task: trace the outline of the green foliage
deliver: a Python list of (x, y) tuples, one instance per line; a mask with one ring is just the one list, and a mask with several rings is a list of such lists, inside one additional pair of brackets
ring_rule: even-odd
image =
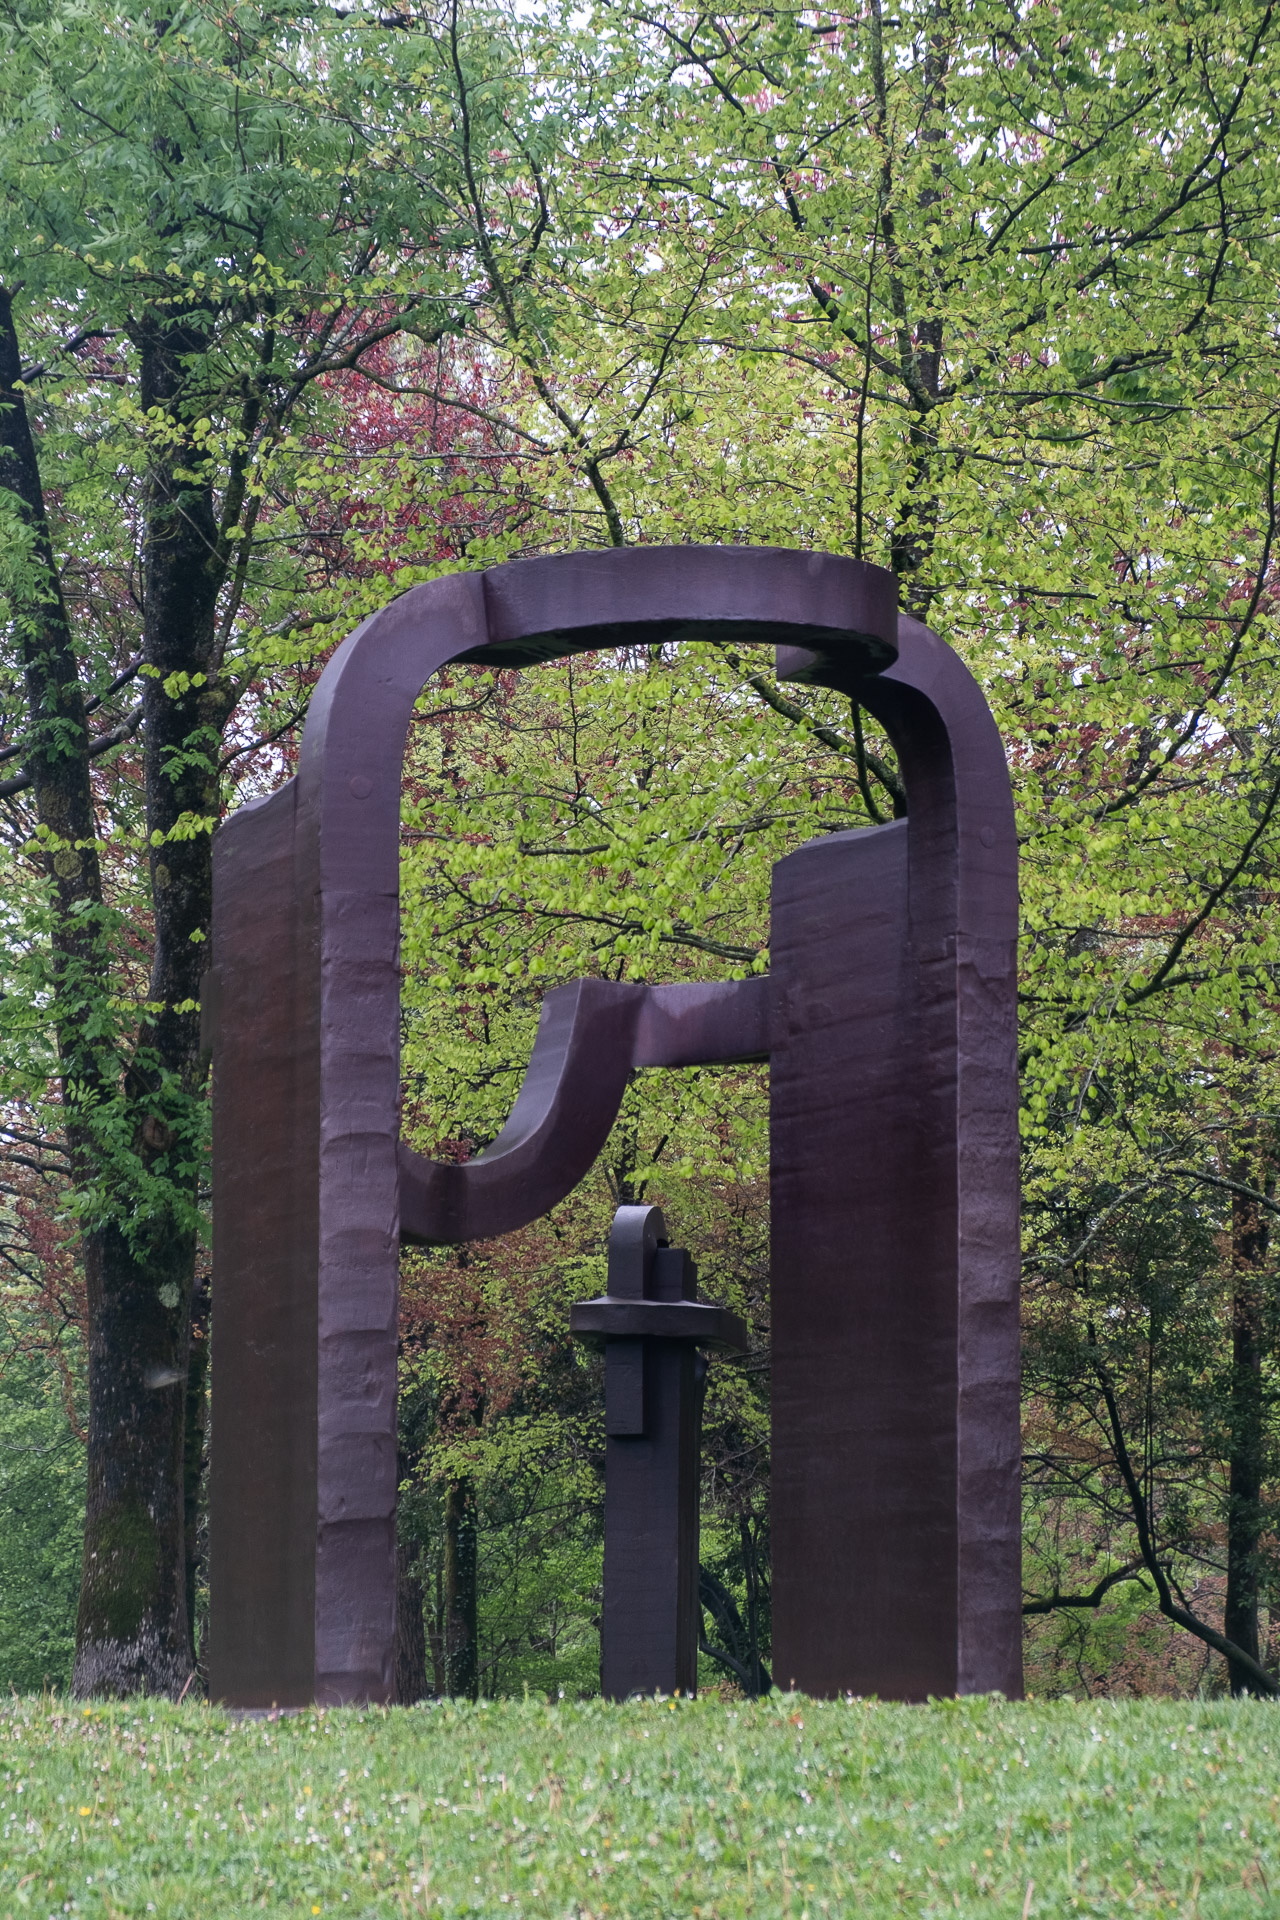
[(9, 1359), (0, 1375), (0, 1688), (26, 1693), (66, 1687), (70, 1678), (83, 1530), (85, 1465), (84, 1444), (69, 1429), (60, 1380), (51, 1365), (19, 1355)]
[[(802, 837), (866, 819), (852, 768), (837, 755), (820, 771), (803, 729), (782, 728), (719, 652), (676, 647), (578, 659), (520, 678), (471, 670), (430, 689), (411, 742), (402, 867), (405, 1075), (412, 1135), (426, 1149), (453, 1155), (487, 1145), (505, 1119), (531, 1048), (543, 990), (587, 973), (636, 980), (750, 975), (766, 965), (772, 861)], [(595, 1618), (603, 1455), (600, 1372), (575, 1359), (566, 1335), (569, 1303), (604, 1290), (602, 1254), (614, 1203), (622, 1199), (660, 1199), (673, 1234), (696, 1250), (703, 1294), (743, 1311), (767, 1337), (766, 1106), (759, 1068), (637, 1075), (597, 1172), (545, 1225), (455, 1260), (414, 1258), (405, 1268), (405, 1320), (432, 1343), (443, 1411), (427, 1467), (437, 1485), (458, 1474), (474, 1486), (481, 1516), (482, 1612), (511, 1634), (507, 1653), (480, 1620), (482, 1685), (488, 1690), (596, 1683)], [(767, 1359), (760, 1352), (746, 1368), (713, 1362), (706, 1409), (707, 1560), (748, 1608), (741, 1528), (747, 1525), (753, 1573), (767, 1527)], [(564, 1600), (576, 1599), (581, 1661), (557, 1680), (508, 1596), (538, 1575), (520, 1563), (533, 1536), (559, 1560), (562, 1535), (522, 1516), (543, 1514), (548, 1485), (576, 1542)], [(843, 718), (832, 698), (813, 709), (825, 724)], [(767, 1654), (767, 1590), (757, 1611)]]
[[(1267, 1309), (1255, 1393), (1237, 1339), (1243, 1294), (1270, 1288), (1274, 1259), (1235, 1203), (1274, 1213), (1276, 873), (1280, 770), (1274, 734), (1277, 360), (1272, 311), (1280, 196), (1271, 108), (1278, 54), (1266, 9), (1075, 4), (1048, 12), (917, 0), (890, 16), (729, 11), (690, 18), (617, 4), (511, 21), (503, 29), (558, 103), (573, 100), (572, 135), (536, 156), (504, 146), (503, 248), (485, 256), (487, 336), (512, 370), (503, 419), (544, 458), (543, 511), (563, 515), (559, 543), (701, 540), (826, 545), (894, 568), (905, 600), (958, 648), (983, 685), (1007, 741), (1023, 851), (1022, 1067), (1029, 1203), (1031, 1528), (1049, 1593), (1088, 1592), (1134, 1557), (1141, 1502), (1158, 1562), (1210, 1620), (1220, 1617), (1225, 1578), (1275, 1591), (1276, 1347)], [(409, 924), (436, 955), (409, 991), (411, 1073), (424, 1138), (462, 1152), (493, 1137), (529, 1043), (534, 983), (607, 966), (647, 979), (709, 969), (727, 909), (719, 971), (763, 960), (764, 868), (787, 838), (831, 824), (778, 798), (769, 829), (734, 847), (735, 874), (708, 881), (715, 834), (682, 745), (645, 763), (640, 726), (613, 741), (622, 778), (584, 780), (576, 740), (587, 704), (544, 673), (551, 752), (539, 777), (508, 752), (485, 778), (510, 813), (490, 826), (473, 774), (437, 765), (468, 803), (467, 827), (410, 811), (410, 830), (453, 839)], [(778, 701), (770, 680), (684, 650), (685, 710), (710, 722), (731, 778), (745, 727), (754, 727), (753, 792), (773, 765), (812, 801), (849, 768), (828, 737), (845, 717)], [(667, 1140), (720, 1142), (727, 1177), (763, 1166), (759, 1113), (725, 1076), (716, 1099), (649, 1110), (642, 1082), (605, 1159), (611, 1195), (664, 1197), (686, 1175)], [(1247, 1454), (1264, 1472), (1250, 1549), (1226, 1546)], [(455, 119), (477, 219), (496, 202), (481, 140)], [(459, 991), (457, 1025), (439, 1028), (433, 993)], [(621, 696), (638, 716), (632, 665), (618, 663)], [(713, 1151), (685, 1155), (714, 1185)]]
[[(588, 973), (636, 980), (744, 976), (767, 967), (769, 877), (774, 859), (805, 837), (866, 822), (852, 766), (834, 755), (821, 767), (805, 730), (778, 724), (717, 649), (668, 647), (619, 658), (588, 656), (522, 676), (454, 672), (442, 690), (429, 688), (409, 752), (402, 879), (408, 1044), (405, 1069), (423, 1139), (488, 1141), (507, 1116), (546, 988)], [(665, 1074), (648, 1082), (667, 1108), (666, 1132), (687, 1112), (686, 1136), (693, 1152), (716, 1154), (703, 1113), (708, 1076)], [(731, 1162), (744, 1177), (759, 1172), (764, 1160), (737, 1140)], [(841, 722), (836, 695), (813, 703), (815, 719)]]
[(197, 1245), (206, 1231), (207, 1066), (198, 1021), (211, 909), (211, 836), (226, 800), (278, 783), (320, 651), (333, 637), (310, 596), (325, 586), (324, 534), (308, 522), (306, 480), (369, 356), (404, 334), (437, 345), (455, 330), (468, 302), (456, 235), (441, 238), (456, 177), (445, 145), (420, 147), (412, 175), (385, 171), (380, 128), (417, 113), (433, 85), (434, 41), (384, 16), (195, 1), (164, 13), (132, 1), (6, 0), (0, 6), (0, 483), (7, 540), (0, 554), (0, 725), (6, 856), (16, 867), (0, 964), (0, 1094), (5, 1158), (49, 1224), (74, 1220), (82, 1237), (89, 1333), (92, 1467), (76, 1684), (176, 1688), (183, 1683), (183, 1511), (197, 1506), (199, 1447), (183, 1447), (184, 1396), (171, 1395), (162, 1419), (138, 1420), (128, 1395), (154, 1357), (184, 1374)]
[[(359, 581), (327, 594), (326, 548), (312, 509), (327, 450), (344, 445), (351, 403), (364, 391), (363, 363), (403, 333), (416, 345), (450, 337), (466, 303), (450, 209), (449, 141), (391, 174), (382, 143), (388, 124), (407, 129), (441, 84), (432, 34), (305, 6), (215, 8), (196, 0), (160, 18), (145, 7), (14, 0), (0, 10), (0, 271), (12, 291), (28, 412), (90, 727), (98, 837), (107, 901), (76, 909), (84, 953), (70, 969), (51, 947), (58, 911), (40, 867), (52, 838), (12, 796), (10, 922), (2, 956), (0, 1095), (54, 1140), (70, 1125), (85, 1137), (67, 1204), (88, 1233), (113, 1223), (131, 1242), (173, 1218), (189, 1233), (207, 1229), (194, 1198), (208, 1149), (200, 1049), (190, 1038), (175, 1065), (166, 1011), (193, 1027), (195, 991), (164, 1000), (164, 971), (152, 973), (152, 938), (187, 955), (208, 937), (207, 848), (222, 802), (259, 793), (288, 769), (256, 750), (292, 733), (305, 707), (316, 664), (361, 599)], [(15, 537), (0, 544), (0, 737), (17, 771), (33, 741), (16, 641), (53, 589), (32, 574), (33, 535), (6, 494), (0, 504)], [(208, 533), (192, 582), (166, 590), (155, 571), (171, 541), (160, 522), (170, 493), (182, 517)], [(175, 716), (174, 733), (146, 764), (152, 732)], [(199, 805), (166, 804), (167, 796), (198, 787)], [(60, 715), (59, 752), (80, 750)], [(79, 864), (87, 849), (64, 848), (55, 858)]]
[(599, 1611), (603, 1552), (597, 1487), (584, 1496), (582, 1484), (558, 1468), (561, 1449), (543, 1444), (546, 1471), (537, 1474), (526, 1460), (523, 1471), (499, 1482), (488, 1476), (480, 1485), (481, 1521), (479, 1544), (479, 1649), (482, 1692), (495, 1696), (529, 1694), (548, 1699), (589, 1697), (599, 1690)]
[[(79, 1096), (94, 1164), (65, 1205), (136, 1232), (195, 1184), (204, 1149), (200, 1069), (149, 1053), (151, 920), (184, 853), (206, 846), (217, 794), (150, 823), (127, 728), (156, 475), (209, 506), (218, 658), (143, 662), (150, 692), (193, 717), (150, 785), (219, 767), (224, 796), (247, 797), (284, 777), (319, 653), (354, 618), (432, 572), (581, 545), (696, 540), (822, 546), (879, 562), (975, 671), (1007, 739), (1023, 853), (1022, 1061), (1027, 1194), (1030, 1565), (1044, 1593), (1086, 1592), (1134, 1559), (1132, 1460), (1163, 1567), (1220, 1612), (1236, 1466), (1262, 1464), (1250, 1565), (1272, 1601), (1280, 1407), (1272, 1253), (1258, 1224), (1276, 1211), (1277, 516), (1277, 59), (1266, 7), (1069, 0), (1051, 9), (927, 0), (851, 14), (732, 10), (689, 17), (627, 5), (318, 14), (306, 7), (146, 10), (14, 0), (0, 6), (0, 239), (13, 266), (35, 431), (85, 691), (116, 742), (95, 759), (107, 897), (96, 937), (110, 964), (54, 981), (43, 845), (24, 816), (6, 853), (0, 1096), (61, 1179), (54, 1041), (71, 1031), (111, 1092)], [(745, 975), (767, 966), (767, 869), (799, 839), (890, 813), (897, 779), (888, 746), (829, 695), (777, 686), (762, 659), (678, 645), (515, 676), (457, 669), (429, 693), (410, 743), (403, 853), (406, 1127), (424, 1149), (460, 1156), (492, 1140), (510, 1108), (545, 989), (585, 972), (639, 980)], [(534, 1238), (413, 1269), (406, 1383), (428, 1382), (429, 1426), (409, 1477), (427, 1505), (454, 1472), (476, 1478), (494, 1600), (483, 1634), (526, 1620), (493, 1670), (559, 1685), (527, 1542), (560, 1556), (577, 1623), (588, 1619), (599, 1461), (588, 1374), (556, 1330), (619, 1199), (659, 1198), (702, 1263), (706, 1291), (749, 1312), (756, 1346), (747, 1370), (712, 1370), (707, 1549), (742, 1604), (749, 1538), (767, 1550), (765, 1138), (760, 1074), (737, 1069), (637, 1077), (593, 1181)], [(40, 594), (18, 523), (0, 566), (15, 636)], [(144, 346), (181, 333), (173, 394), (142, 391)], [(1240, 1361), (1240, 1315), (1259, 1294), (1257, 1396)], [(11, 656), (3, 740), (16, 754), (25, 722)], [(1105, 1598), (1113, 1623), (1144, 1591), (1128, 1581)]]
[(158, 1703), (93, 1711), (18, 1701), (0, 1712), (0, 1787), (7, 1835), (0, 1887), (14, 1914), (73, 1901), (82, 1913), (155, 1912), (160, 1920), (249, 1911), (391, 1915), (424, 1909), (450, 1916), (510, 1910), (540, 1920), (571, 1913), (716, 1914), (731, 1920), (854, 1910), (885, 1918), (911, 1907), (976, 1916), (1077, 1910), (1150, 1916), (1196, 1907), (1205, 1920), (1231, 1920), (1262, 1900), (1280, 1872), (1273, 1817), (1275, 1717), (1267, 1708), (1177, 1704), (1012, 1706), (995, 1699), (909, 1708), (786, 1697), (728, 1708), (715, 1701), (549, 1707), (535, 1702), (411, 1711), (314, 1713), (263, 1723)]

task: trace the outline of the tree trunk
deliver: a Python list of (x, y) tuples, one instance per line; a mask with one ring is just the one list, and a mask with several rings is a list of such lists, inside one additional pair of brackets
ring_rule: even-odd
[(90, 1329), (88, 1469), (85, 1552), (73, 1686), (78, 1696), (177, 1693), (187, 1684), (194, 1664), (186, 1596), (183, 1479), (189, 1288), (194, 1249), (191, 1236), (160, 1224), (130, 1241), (114, 1224), (89, 1238), (86, 1250)]
[(395, 1697), (398, 1705), (412, 1705), (428, 1696), (427, 1647), (424, 1617), (424, 1598), (421, 1580), (412, 1568), (404, 1542), (397, 1542), (397, 1597)]
[[(899, 372), (910, 410), (908, 481), (898, 500), (890, 540), (890, 567), (899, 580), (902, 605), (916, 617), (927, 621), (936, 589), (929, 577), (940, 513), (937, 471), (938, 431), (935, 415), (942, 399), (945, 283), (937, 268), (932, 269), (912, 299), (897, 227), (893, 124), (889, 101), (890, 71), (884, 51), (882, 0), (871, 0), (867, 38), (873, 93), (872, 127), (880, 148), (878, 234), (883, 242)], [(917, 216), (941, 220), (946, 142), (944, 117), (955, 30), (951, 0), (935, 0), (926, 14), (919, 148), (924, 165), (920, 184), (914, 187)]]
[(90, 1326), (88, 1477), (85, 1550), (74, 1679), (77, 1694), (176, 1693), (187, 1684), (194, 1665), (187, 1573), (189, 1524), (199, 1489), (187, 1486), (186, 1414), (203, 1111), (198, 997), (211, 909), (211, 835), (218, 809), (218, 752), (229, 704), (219, 682), (215, 646), (216, 593), (224, 571), (210, 486), (182, 429), (182, 359), (201, 343), (189, 330), (157, 320), (139, 332), (143, 407), (164, 416), (171, 432), (160, 433), (145, 502), (143, 742), (155, 944), (147, 1004), (119, 1092), (112, 1133), (93, 1142), (109, 1217), (87, 1238), (85, 1254)]
[(0, 291), (0, 482), (16, 499), (29, 538), (15, 620), (23, 655), (28, 729), (25, 773), (46, 838), (44, 860), (52, 898), (52, 1017), (59, 1049), (68, 1148), (76, 1185), (98, 1187), (103, 1212), (115, 1207), (133, 1232), (109, 1220), (87, 1236), (83, 1247), (90, 1323), (87, 1523), (75, 1676), (77, 1692), (178, 1691), (192, 1671), (184, 1586), (181, 1482), (184, 1397), (193, 1228), (179, 1234), (163, 1219), (131, 1221), (130, 1188), (138, 1157), (159, 1159), (141, 1116), (142, 1138), (120, 1141), (133, 1122), (127, 1086), (122, 1107), (109, 1021), (100, 1018), (112, 987), (90, 777), (90, 741), (72, 634), (53, 552), (36, 452), (20, 381), (20, 356), (9, 295)]
[[(1257, 1662), (1260, 1656), (1258, 1611), (1260, 1538), (1263, 1524), (1264, 1420), (1262, 1365), (1263, 1343), (1263, 1270), (1267, 1249), (1267, 1227), (1262, 1208), (1246, 1194), (1232, 1194), (1232, 1338), (1227, 1563), (1224, 1635)], [(1231, 1692), (1238, 1696), (1259, 1691), (1244, 1667), (1228, 1659)], [(1257, 1186), (1259, 1169), (1253, 1156), (1243, 1158), (1232, 1171), (1241, 1184)]]
[(89, 732), (72, 631), (52, 544), (36, 450), (21, 386), (21, 358), (9, 291), (0, 286), (0, 487), (16, 500), (18, 516), (28, 536), (27, 552), (9, 558), (15, 577), (6, 585), (23, 664), (27, 725), (23, 772), (16, 784), (29, 783), (44, 841), (42, 858), (52, 900), (52, 1012), (58, 1047), (69, 1150), (77, 1179), (83, 1180), (92, 1168), (92, 1133), (73, 1116), (86, 1113), (111, 1073), (107, 1043), (102, 1037), (86, 1038), (95, 1024), (84, 1020), (84, 1002), (104, 996), (109, 984), (109, 949), (101, 915), (102, 889), (90, 771)]
[(759, 1597), (759, 1584), (757, 1554), (748, 1516), (744, 1513), (740, 1517), (740, 1535), (748, 1608), (747, 1622), (750, 1664), (754, 1680), (753, 1692), (758, 1696), (771, 1690), (771, 1678), (760, 1654)]
[(432, 1693), (437, 1699), (447, 1695), (447, 1680), (444, 1647), (446, 1613), (442, 1561), (437, 1557), (434, 1563), (434, 1588), (431, 1598), (429, 1618), (426, 1625), (427, 1650), (430, 1658)]
[(477, 1573), (477, 1538), (474, 1488), (469, 1480), (450, 1481), (446, 1494), (444, 1583), (445, 1617), (445, 1690), (449, 1696), (476, 1699), (478, 1692)]

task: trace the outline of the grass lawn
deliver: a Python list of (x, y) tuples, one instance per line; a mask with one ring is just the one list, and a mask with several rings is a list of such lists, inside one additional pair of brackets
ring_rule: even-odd
[(1280, 1716), (1268, 1704), (1006, 1704), (995, 1699), (909, 1708), (776, 1697), (758, 1705), (676, 1701), (607, 1706), (507, 1702), (478, 1707), (315, 1713), (267, 1722), (239, 1720), (201, 1706), (114, 1705), (87, 1711), (63, 1701), (12, 1701), (0, 1714), (0, 1915), (211, 1916), (258, 1910), (293, 1915), (633, 1916), (976, 1915), (1033, 1920), (1062, 1915), (1280, 1916)]

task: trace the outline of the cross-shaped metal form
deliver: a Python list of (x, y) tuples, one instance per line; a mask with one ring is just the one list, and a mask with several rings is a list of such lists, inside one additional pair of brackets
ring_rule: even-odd
[(697, 1269), (686, 1250), (669, 1246), (662, 1213), (655, 1205), (619, 1207), (610, 1236), (607, 1295), (572, 1305), (569, 1328), (575, 1337), (604, 1342), (606, 1358), (606, 1453), (604, 1595), (601, 1640), (601, 1686), (605, 1697), (696, 1691), (698, 1650), (699, 1510), (701, 1412), (706, 1361), (699, 1348), (714, 1344), (745, 1351), (749, 1338), (744, 1322), (728, 1309), (697, 1301)]

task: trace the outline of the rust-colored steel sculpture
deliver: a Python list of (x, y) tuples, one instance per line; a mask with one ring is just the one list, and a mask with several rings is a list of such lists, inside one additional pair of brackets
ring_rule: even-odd
[[(633, 549), (523, 562), (414, 589), (356, 631), (330, 662), (312, 701), (297, 779), (231, 818), (215, 839), (215, 934), (209, 998), (214, 1037), (214, 1417), (210, 1506), (212, 1694), (239, 1707), (388, 1699), (393, 1681), (397, 1253), (401, 1239), (445, 1243), (501, 1234), (544, 1213), (584, 1176), (604, 1142), (633, 1068), (766, 1058), (771, 1061), (774, 1670), (784, 1685), (903, 1698), (1020, 1687), (1016, 1122), (1014, 1060), (1015, 831), (1003, 749), (981, 693), (953, 652), (897, 609), (892, 577), (849, 559), (775, 549)], [(908, 794), (908, 819), (803, 846), (775, 869), (771, 976), (746, 982), (656, 988), (586, 980), (547, 995), (531, 1065), (507, 1127), (486, 1152), (462, 1166), (432, 1164), (399, 1141), (398, 825), (401, 760), (413, 701), (430, 675), (452, 659), (519, 666), (622, 641), (721, 638), (778, 644), (780, 674), (842, 689), (875, 713), (896, 745)]]
[(657, 1206), (622, 1206), (615, 1215), (609, 1246), (607, 1295), (571, 1307), (571, 1333), (604, 1344), (606, 1372), (606, 1471), (601, 1668), (602, 1692), (612, 1700), (656, 1692), (692, 1694), (696, 1690), (699, 1607), (698, 1555), (701, 1409), (706, 1363), (699, 1346), (720, 1345), (743, 1352), (749, 1344), (746, 1325), (726, 1308), (696, 1302), (696, 1269), (686, 1250), (669, 1246), (663, 1216)]

